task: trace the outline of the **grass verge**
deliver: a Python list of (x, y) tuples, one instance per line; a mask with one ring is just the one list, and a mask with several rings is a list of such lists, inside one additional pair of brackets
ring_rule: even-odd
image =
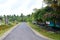
[(16, 25), (16, 23), (12, 23), (8, 25), (0, 25), (0, 36), (1, 36), (7, 31), (15, 25)]
[(39, 27), (38, 26), (31, 23), (28, 23), (32, 28), (41, 34), (47, 37), (51, 38), (55, 40), (60, 40), (60, 34), (56, 34), (56, 33), (49, 32), (46, 30)]

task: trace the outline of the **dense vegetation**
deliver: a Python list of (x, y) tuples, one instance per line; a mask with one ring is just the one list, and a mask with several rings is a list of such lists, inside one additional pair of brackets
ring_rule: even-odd
[(55, 28), (60, 28), (60, 1), (58, 0), (52, 0), (54, 1), (50, 0), (44, 0), (44, 2), (48, 5), (46, 7), (42, 8), (39, 9), (35, 8), (33, 13), (32, 14), (27, 16), (28, 20), (31, 22), (35, 21), (36, 22), (39, 24), (39, 23), (43, 23), (44, 21), (45, 25), (47, 20), (49, 23), (50, 25), (51, 22), (51, 25), (48, 26), (50, 26), (57, 27)]
[[(28, 23), (31, 27), (37, 31), (42, 34), (55, 40), (60, 40), (60, 0), (44, 0), (44, 1), (47, 5), (47, 6), (39, 9), (35, 8), (33, 13), (32, 14), (27, 16), (27, 20), (28, 19), (30, 23)], [(44, 26), (41, 26), (42, 23)], [(49, 24), (46, 23), (47, 21), (48, 23)], [(33, 23), (35, 24), (32, 24)], [(38, 27), (38, 25), (39, 25), (39, 26)]]

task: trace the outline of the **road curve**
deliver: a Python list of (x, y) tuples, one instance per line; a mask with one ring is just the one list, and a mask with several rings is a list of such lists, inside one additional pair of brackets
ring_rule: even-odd
[(8, 34), (3, 40), (49, 40), (36, 35), (28, 26), (25, 22), (23, 22), (19, 25)]

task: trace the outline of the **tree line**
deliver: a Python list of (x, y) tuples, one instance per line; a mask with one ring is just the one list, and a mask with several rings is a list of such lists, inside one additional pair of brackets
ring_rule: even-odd
[(0, 24), (2, 25), (3, 24), (7, 24), (14, 23), (14, 22), (18, 23), (22, 21), (23, 21), (23, 17), (24, 15), (23, 14), (19, 15), (21, 16), (17, 15), (13, 14), (15, 15), (8, 15), (0, 16)]

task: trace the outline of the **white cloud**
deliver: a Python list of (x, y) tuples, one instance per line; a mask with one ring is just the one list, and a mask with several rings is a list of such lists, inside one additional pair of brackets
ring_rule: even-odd
[(14, 15), (12, 14), (20, 15), (22, 13), (25, 15), (31, 14), (34, 8), (41, 8), (42, 6), (42, 0), (0, 0), (0, 15)]

